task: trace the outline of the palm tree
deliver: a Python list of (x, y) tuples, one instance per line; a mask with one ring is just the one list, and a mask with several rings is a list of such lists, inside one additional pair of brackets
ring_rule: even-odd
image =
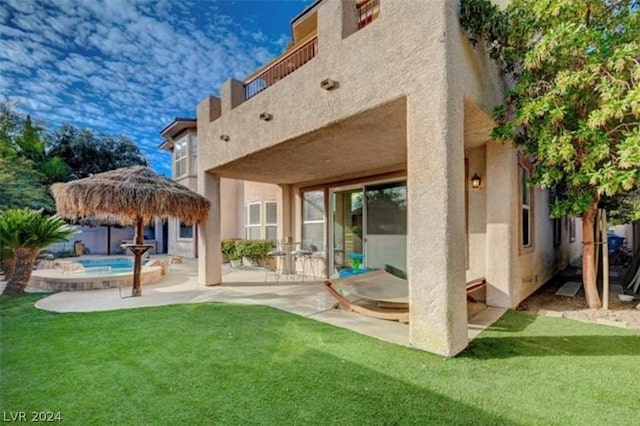
[(3, 293), (13, 295), (23, 293), (26, 286), (29, 281), (34, 264), (41, 250), (54, 243), (65, 241), (77, 231), (57, 216), (45, 216), (39, 211), (24, 209), (10, 209), (0, 214), (0, 241), (3, 247), (9, 247), (13, 253), (13, 265), (7, 273), (7, 284)]

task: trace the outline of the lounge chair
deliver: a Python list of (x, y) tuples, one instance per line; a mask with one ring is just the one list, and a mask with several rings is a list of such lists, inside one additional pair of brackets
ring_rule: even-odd
[[(326, 290), (338, 301), (334, 307), (342, 306), (348, 310), (375, 318), (403, 322), (409, 322), (408, 289), (407, 281), (384, 270), (378, 270), (371, 272), (325, 281), (324, 285)], [(350, 294), (357, 297), (353, 300), (349, 299), (334, 288), (334, 285), (343, 289)]]
[[(351, 311), (375, 318), (409, 323), (409, 295), (408, 284), (405, 272), (387, 265), (386, 270), (378, 270), (364, 274), (328, 280), (324, 284), (325, 290), (335, 298), (337, 302), (333, 308), (341, 306)], [(467, 301), (472, 302), (477, 302), (476, 298), (471, 294), (485, 287), (486, 281), (483, 277), (467, 283)], [(335, 288), (338, 287), (355, 298), (349, 299)]]

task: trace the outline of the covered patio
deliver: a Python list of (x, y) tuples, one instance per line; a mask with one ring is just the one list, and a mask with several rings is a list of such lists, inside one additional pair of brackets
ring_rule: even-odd
[[(327, 323), (375, 338), (401, 345), (411, 347), (409, 340), (409, 325), (366, 317), (346, 310), (333, 308), (335, 300), (324, 291), (321, 281), (307, 281), (303, 282), (284, 280), (277, 283), (264, 281), (265, 271), (259, 268), (233, 269), (224, 264), (223, 283), (218, 286), (208, 287), (197, 283), (197, 263), (192, 260), (185, 260), (184, 264), (172, 265), (172, 272), (162, 281), (146, 287), (141, 297), (127, 297), (130, 293), (129, 289), (113, 289), (56, 293), (37, 302), (36, 308), (56, 312), (88, 312), (170, 305), (174, 304), (219, 302), (245, 304), (258, 304), (268, 306), (318, 321)], [(473, 339), (483, 330), (497, 320), (505, 311), (500, 308), (487, 308), (469, 307), (468, 339)]]

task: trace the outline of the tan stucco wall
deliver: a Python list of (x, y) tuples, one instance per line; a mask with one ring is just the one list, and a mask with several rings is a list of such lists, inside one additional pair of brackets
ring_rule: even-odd
[(244, 203), (271, 201), (277, 201), (277, 196), (278, 188), (276, 185), (257, 182), (245, 181), (244, 196)]
[[(536, 210), (536, 251), (526, 258), (518, 258), (517, 162), (514, 150), (508, 146), (484, 148), (489, 138), (491, 108), (501, 99), (502, 87), (496, 68), (480, 48), (472, 49), (458, 23), (456, 2), (381, 0), (381, 17), (365, 28), (350, 34), (343, 26), (343, 15), (350, 2), (327, 0), (318, 7), (318, 54), (313, 60), (254, 97), (244, 102), (241, 82), (229, 81), (221, 88), (221, 99), (208, 98), (198, 106), (199, 157), (198, 189), (216, 202), (226, 198), (219, 182), (234, 162), (245, 162), (253, 167), (270, 167), (259, 162), (261, 153), (277, 146), (282, 166), (264, 173), (272, 183), (285, 183), (275, 193), (280, 205), (281, 235), (301, 236), (299, 187), (329, 181), (332, 176), (312, 177), (299, 172), (309, 166), (343, 164), (347, 154), (356, 162), (355, 152), (342, 150), (339, 137), (346, 132), (344, 122), (358, 117), (379, 110), (392, 119), (376, 126), (407, 129), (403, 137), (376, 139), (367, 125), (358, 132), (349, 131), (349, 147), (358, 146), (363, 153), (409, 152), (402, 164), (388, 164), (388, 171), (406, 170), (408, 186), (408, 231), (407, 253), (411, 307), (411, 342), (417, 347), (452, 357), (467, 345), (467, 324), (464, 282), (481, 274), (496, 279), (495, 289), (487, 291), (489, 300), (500, 306), (513, 306), (530, 288), (522, 289), (521, 276), (538, 275), (539, 282), (547, 278), (552, 254), (543, 241), (549, 226), (542, 207)], [(465, 200), (464, 157), (469, 158), (469, 175), (477, 172), (486, 178), (483, 189), (469, 191), (469, 269), (465, 275)], [(219, 284), (221, 277), (216, 255), (211, 251), (199, 261), (201, 283)], [(214, 208), (205, 226), (207, 237), (201, 240), (201, 251), (219, 245), (219, 213)], [(326, 149), (305, 156), (306, 144), (315, 140), (327, 139)], [(244, 201), (265, 197), (259, 189), (244, 186)], [(319, 82), (327, 77), (339, 82), (333, 91), (322, 90)], [(287, 179), (294, 172), (305, 178), (294, 183)], [(273, 115), (272, 121), (259, 120), (262, 111)], [(349, 170), (331, 169), (334, 177)], [(221, 140), (220, 135), (230, 136), (228, 141)], [(288, 142), (296, 149), (286, 149)]]

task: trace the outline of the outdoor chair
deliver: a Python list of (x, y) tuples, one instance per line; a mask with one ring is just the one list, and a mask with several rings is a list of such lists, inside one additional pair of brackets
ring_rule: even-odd
[(291, 254), (294, 260), (294, 266), (297, 271), (297, 265), (300, 264), (301, 270), (301, 282), (305, 283), (304, 282), (305, 277), (307, 274), (307, 272), (311, 272), (314, 280), (316, 279), (316, 275), (315, 270), (313, 259), (315, 253), (319, 251), (317, 247), (313, 244), (311, 240), (304, 240), (302, 244), (300, 249), (293, 251)]
[(278, 283), (287, 257), (287, 253), (277, 248), (267, 253), (268, 262), (266, 268), (267, 270), (265, 276), (265, 284), (268, 280), (270, 275), (273, 275), (276, 283)]

